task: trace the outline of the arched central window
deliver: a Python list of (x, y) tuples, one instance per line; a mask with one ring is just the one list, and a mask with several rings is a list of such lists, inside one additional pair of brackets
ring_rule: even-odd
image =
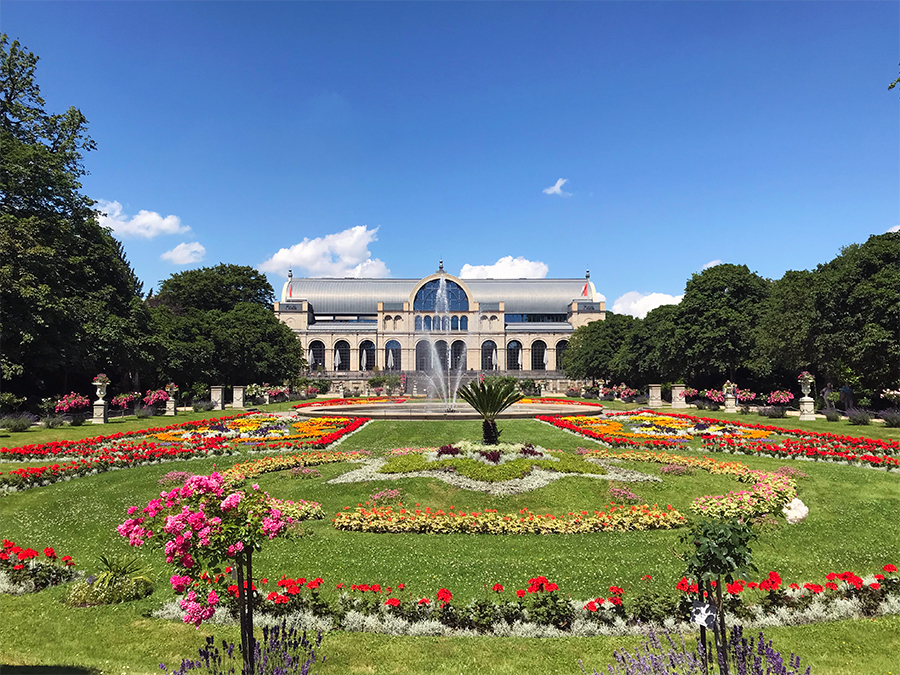
[[(413, 310), (418, 311), (434, 311), (438, 312), (451, 311), (469, 311), (468, 299), (462, 287), (452, 280), (434, 279), (427, 282), (420, 288), (415, 297)], [(443, 306), (445, 293), (446, 295), (446, 306)]]
[(401, 344), (395, 340), (389, 340), (385, 346), (385, 371), (400, 371), (402, 366), (401, 355)]

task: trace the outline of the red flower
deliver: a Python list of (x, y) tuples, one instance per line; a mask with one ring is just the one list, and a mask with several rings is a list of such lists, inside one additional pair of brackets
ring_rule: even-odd
[(652, 576), (648, 574), (646, 574), (642, 576), (642, 580), (644, 581), (648, 581), (652, 580)]
[(880, 584), (876, 582), (874, 582), (868, 585), (874, 590), (879, 590), (880, 588)]
[(882, 580), (885, 578), (884, 575), (880, 574), (875, 574), (874, 577), (877, 580)]
[(56, 558), (56, 554), (53, 548), (51, 547), (46, 547), (43, 551), (44, 555), (48, 558), (54, 559)]
[(22, 564), (18, 564), (12, 567), (15, 570), (20, 570), (24, 568), (24, 565)]
[(620, 588), (615, 586), (610, 586), (608, 590), (609, 590), (609, 592), (615, 595), (620, 596), (622, 595), (624, 591)]
[(370, 592), (379, 593), (381, 592), (381, 586), (378, 584), (374, 584), (369, 587)]
[(336, 589), (340, 590), (340, 589), (344, 588), (344, 584), (343, 583), (339, 583), (336, 585)]
[(401, 583), (397, 584), (397, 590), (401, 590), (405, 589), (405, 584)]
[(430, 604), (430, 599), (428, 598), (423, 598), (418, 601), (418, 604), (422, 606)]
[(584, 605), (583, 609), (584, 609), (591, 612), (595, 612), (599, 609), (595, 601), (591, 601)]
[(690, 586), (688, 581), (686, 577), (682, 577), (682, 578), (678, 583), (676, 587), (679, 591), (687, 592)]
[(526, 592), (524, 589), (520, 589), (516, 591), (516, 594), (518, 598), (522, 598), (525, 596)]
[(273, 591), (268, 594), (267, 599), (268, 600), (273, 600), (279, 596), (278, 592)]
[(386, 600), (384, 604), (387, 606), (396, 607), (400, 606), (400, 600), (396, 598), (388, 598), (390, 599)]
[(502, 592), (505, 588), (499, 583), (495, 583), (492, 589), (494, 591), (498, 593)]
[(883, 566), (883, 571), (890, 573), (892, 573), (897, 572), (897, 568), (895, 565), (891, 564), (887, 564)]
[(825, 587), (830, 590), (836, 590), (838, 589), (837, 585), (833, 582), (829, 582), (825, 584)]
[(617, 596), (613, 596), (608, 599), (610, 603), (616, 606), (620, 606), (622, 605), (622, 601), (620, 597)]
[(452, 599), (452, 594), (447, 588), (443, 588), (438, 591), (436, 598), (440, 601), (446, 603), (450, 602)]

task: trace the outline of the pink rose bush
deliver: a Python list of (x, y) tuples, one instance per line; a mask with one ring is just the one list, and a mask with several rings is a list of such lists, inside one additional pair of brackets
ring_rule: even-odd
[(173, 590), (183, 596), (179, 604), (185, 613), (184, 621), (198, 626), (212, 617), (219, 602), (219, 595), (214, 588), (206, 594), (195, 591), (201, 580), (222, 583), (230, 569), (229, 562), (261, 548), (263, 542), (289, 533), (291, 524), (303, 518), (320, 516), (321, 510), (306, 503), (300, 506), (290, 502), (273, 499), (255, 484), (248, 490), (238, 488), (241, 483), (227, 480), (220, 472), (206, 476), (191, 476), (179, 487), (161, 493), (142, 508), (133, 506), (128, 509), (129, 517), (116, 530), (135, 547), (149, 542), (162, 548), (167, 563), (174, 565), (176, 570), (169, 580)]

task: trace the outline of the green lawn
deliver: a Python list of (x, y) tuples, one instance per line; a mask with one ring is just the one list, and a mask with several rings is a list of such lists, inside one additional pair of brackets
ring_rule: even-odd
[[(542, 574), (559, 583), (561, 593), (587, 599), (614, 582), (629, 591), (647, 573), (660, 583), (675, 583), (683, 567), (672, 551), (678, 548), (678, 531), (607, 533), (563, 536), (401, 535), (340, 532), (331, 528), (330, 515), (386, 487), (401, 487), (404, 503), (470, 510), (488, 507), (513, 512), (525, 507), (545, 514), (599, 508), (608, 503), (609, 481), (567, 477), (535, 492), (509, 497), (488, 497), (426, 478), (330, 485), (325, 482), (355, 466), (346, 463), (318, 466), (322, 479), (297, 480), (278, 473), (261, 476), (258, 483), (276, 497), (321, 501), (327, 519), (308, 524), (309, 538), (276, 540), (253, 560), (258, 575), (323, 576), (327, 590), (337, 583), (406, 583), (410, 592), (431, 595), (440, 587), (450, 588), (458, 600), (480, 597), (496, 581), (509, 589), (522, 588), (529, 577)], [(173, 666), (193, 653), (209, 630), (149, 618), (149, 613), (173, 595), (166, 581), (171, 573), (156, 550), (131, 548), (114, 532), (129, 505), (142, 504), (159, 491), (158, 477), (175, 469), (200, 473), (232, 465), (242, 457), (216, 457), (115, 471), (0, 497), (4, 537), (34, 548), (48, 546), (75, 557), (80, 569), (95, 571), (98, 554), (137, 554), (150, 568), (158, 591), (142, 601), (111, 607), (68, 609), (60, 603), (64, 587), (22, 597), (0, 596), (0, 659), (3, 663), (86, 666), (112, 672), (152, 673), (161, 661)], [(811, 511), (805, 523), (763, 535), (753, 550), (761, 571), (778, 570), (787, 582), (820, 578), (832, 571), (874, 572), (887, 562), (900, 563), (900, 475), (830, 463), (788, 462), (809, 475), (800, 480), (800, 495)], [(578, 673), (578, 658), (601, 671), (615, 649), (636, 644), (633, 638), (575, 638), (540, 640), (485, 638), (412, 638), (336, 632), (327, 637), (324, 652), (329, 658), (320, 673)], [(782, 650), (794, 649), (818, 673), (897, 673), (899, 618), (766, 630)], [(365, 449), (377, 454), (391, 448), (433, 446), (480, 435), (480, 422), (375, 421), (341, 443), (342, 450)], [(729, 478), (700, 472), (692, 476), (668, 477), (661, 483), (629, 483), (629, 487), (650, 503), (670, 503), (686, 514), (692, 498), (741, 486)], [(503, 441), (527, 441), (552, 449), (575, 450), (593, 443), (534, 420), (500, 421)], [(721, 458), (771, 470), (788, 463), (784, 460), (729, 455)], [(626, 467), (658, 475), (660, 465), (627, 462)], [(853, 432), (876, 436), (881, 427), (853, 427)], [(212, 627), (217, 635), (234, 639), (236, 629)], [(72, 433), (85, 427), (14, 435)], [(143, 427), (160, 426), (171, 418), (152, 418)]]

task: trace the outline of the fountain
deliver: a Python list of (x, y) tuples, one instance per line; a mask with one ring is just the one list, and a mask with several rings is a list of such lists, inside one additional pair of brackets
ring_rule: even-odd
[[(428, 384), (429, 397), (436, 397), (440, 402), (442, 410), (446, 412), (454, 412), (457, 404), (457, 393), (464, 374), (463, 359), (458, 359), (454, 368), (452, 343), (448, 344), (446, 340), (440, 342), (447, 346), (445, 350), (438, 349), (438, 342), (424, 328), (421, 335), (428, 346), (428, 367), (424, 374)], [(443, 264), (441, 260), (439, 270), (441, 274), (435, 301), (435, 325), (439, 325), (442, 332), (448, 330), (450, 323), (450, 308), (446, 280), (443, 273)]]

